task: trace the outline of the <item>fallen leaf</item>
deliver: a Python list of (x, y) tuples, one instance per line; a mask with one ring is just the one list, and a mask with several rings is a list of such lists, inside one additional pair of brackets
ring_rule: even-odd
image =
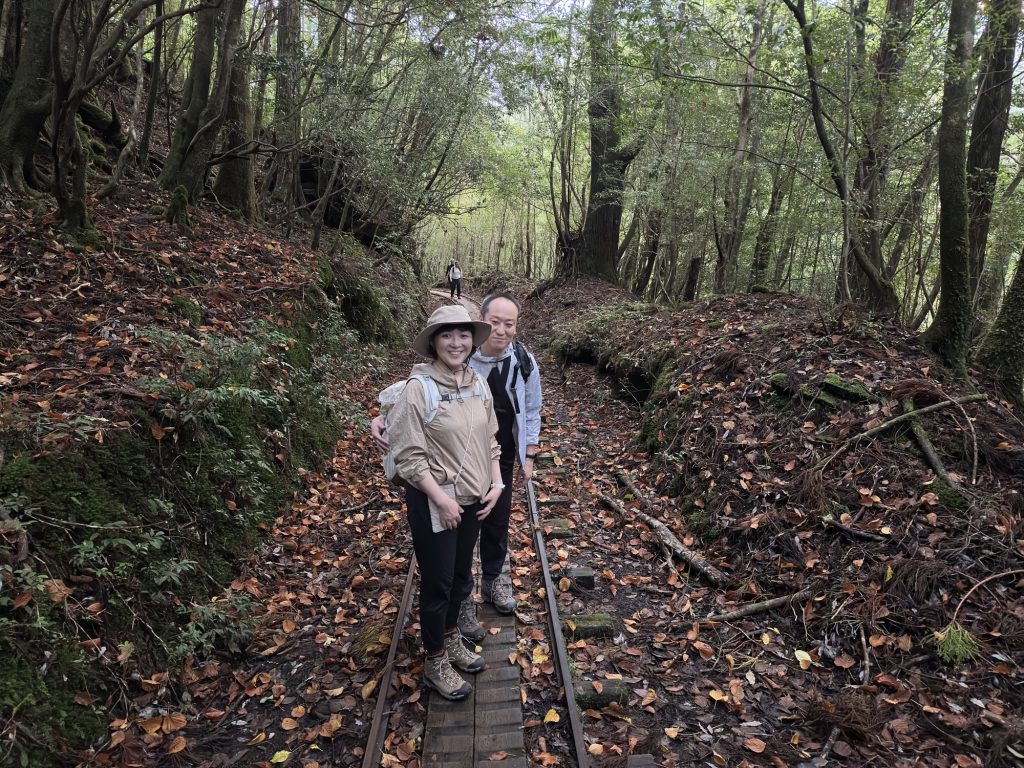
[(796, 650), (794, 654), (799, 663), (801, 669), (809, 669), (812, 663), (812, 658), (808, 652), (801, 650)]
[(560, 717), (558, 713), (554, 708), (550, 708), (544, 717), (544, 723), (560, 722)]
[(744, 740), (743, 745), (746, 749), (756, 753), (761, 753), (765, 751), (767, 745), (764, 741), (756, 737), (751, 737)]
[(290, 758), (291, 752), (286, 750), (282, 750), (275, 753), (271, 758), (270, 762), (273, 764), (278, 764), (286, 762)]
[(176, 754), (183, 751), (187, 746), (187, 741), (185, 737), (181, 735), (177, 735), (168, 747), (167, 754)]

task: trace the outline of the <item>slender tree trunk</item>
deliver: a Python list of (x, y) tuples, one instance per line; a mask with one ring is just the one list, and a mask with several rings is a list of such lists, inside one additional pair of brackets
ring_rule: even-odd
[[(887, 185), (895, 111), (893, 107), (895, 87), (904, 68), (909, 48), (906, 40), (913, 17), (914, 0), (888, 0), (878, 48), (873, 58), (875, 65), (870, 77), (866, 75), (863, 51), (858, 54), (860, 87), (873, 95), (873, 110), (867, 121), (861, 143), (861, 153), (855, 170), (853, 196), (856, 214), (853, 225), (857, 232), (856, 238), (873, 267), (881, 272), (884, 268), (883, 245), (883, 212), (882, 197)], [(870, 280), (851, 255), (844, 264), (853, 299), (871, 302), (873, 290)], [(865, 1), (859, 8), (858, 29), (862, 31), (866, 23), (868, 5)]]
[(951, 368), (964, 378), (967, 374), (967, 357), (970, 348), (973, 300), (970, 263), (969, 226), (966, 169), (967, 118), (971, 94), (969, 65), (971, 61), (973, 25), (977, 0), (952, 0), (947, 40), (943, 98), (938, 136), (938, 158), (940, 214), (940, 303), (933, 325), (924, 333), (924, 341)]
[[(811, 29), (808, 23), (805, 10), (805, 0), (784, 0), (797, 22), (800, 29), (804, 52), (804, 65), (808, 75), (811, 112), (817, 137), (827, 160), (831, 176), (845, 213), (851, 204), (850, 193), (843, 166), (827, 129), (819, 85), (819, 79)], [(851, 233), (850, 250), (861, 270), (865, 273), (870, 289), (869, 305), (876, 311), (886, 314), (898, 314), (899, 300), (891, 282), (871, 261), (855, 233)]]
[(785, 180), (781, 169), (777, 167), (773, 178), (768, 208), (756, 239), (751, 267), (749, 290), (765, 289), (765, 279), (771, 260), (771, 252), (778, 220), (778, 213), (781, 208), (785, 195)]
[(761, 0), (753, 24), (752, 40), (746, 62), (742, 86), (737, 96), (738, 125), (735, 145), (723, 188), (724, 220), (717, 242), (718, 256), (715, 267), (714, 292), (719, 293), (729, 292), (734, 286), (736, 267), (751, 204), (754, 175), (756, 166), (750, 155), (756, 153), (756, 138), (754, 127), (753, 96), (758, 55), (762, 42), (767, 0)]
[(648, 219), (645, 228), (645, 234), (639, 255), (641, 264), (640, 271), (636, 281), (634, 290), (637, 295), (643, 296), (647, 293), (661, 244), (663, 214), (660, 207), (655, 206)]
[[(149, 152), (162, 74), (162, 60), (164, 23), (160, 20), (154, 30), (154, 47), (144, 126), (138, 149), (138, 158), (140, 166), (148, 168), (150, 161)], [(163, 14), (164, 4), (163, 0), (156, 0), (156, 18), (159, 19)]]
[(1021, 0), (992, 0), (989, 6), (989, 18), (985, 39), (986, 43), (985, 60), (979, 82), (967, 158), (967, 176), (970, 224), (970, 237), (971, 289), (977, 305), (984, 296), (979, 291), (985, 268), (986, 246), (1003, 141), (1008, 123), (1013, 83), (1015, 45), (1021, 18)]

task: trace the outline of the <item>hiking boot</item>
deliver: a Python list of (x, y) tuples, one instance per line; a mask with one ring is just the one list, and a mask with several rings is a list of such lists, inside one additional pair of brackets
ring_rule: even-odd
[(487, 664), (482, 657), (466, 648), (458, 631), (455, 631), (445, 636), (446, 653), (452, 665), (462, 671), (473, 674), (480, 672)]
[(452, 667), (447, 651), (443, 651), (439, 656), (425, 657), (423, 671), (424, 683), (446, 699), (455, 701), (465, 698), (473, 691), (472, 686), (461, 677)]
[(506, 615), (512, 614), (518, 604), (513, 594), (511, 582), (507, 576), (501, 576), (491, 581), (481, 581), (481, 595), (484, 600), (491, 602), (497, 612)]
[(460, 607), (457, 623), (458, 630), (465, 638), (474, 642), (480, 641), (486, 634), (484, 629), (480, 624), (477, 617), (476, 605), (471, 595), (465, 598)]

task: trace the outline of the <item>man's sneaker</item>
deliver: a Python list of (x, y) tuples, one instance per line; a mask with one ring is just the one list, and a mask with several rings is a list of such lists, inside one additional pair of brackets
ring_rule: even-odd
[(439, 655), (433, 657), (427, 656), (424, 661), (424, 681), (426, 685), (434, 690), (443, 697), (450, 700), (460, 700), (472, 693), (472, 686), (461, 677), (453, 668), (446, 650)]
[(491, 602), (495, 609), (500, 613), (506, 615), (513, 613), (518, 603), (513, 594), (511, 583), (507, 576), (500, 576), (491, 582), (487, 581), (481, 581), (481, 595), (483, 600)]
[(456, 631), (445, 636), (445, 644), (447, 656), (453, 666), (464, 672), (474, 674), (482, 670), (486, 665), (485, 660), (474, 652), (467, 649), (462, 640), (460, 633)]
[(477, 619), (476, 605), (471, 594), (461, 603), (457, 622), (457, 627), (462, 636), (474, 642), (481, 640), (485, 636), (486, 632)]

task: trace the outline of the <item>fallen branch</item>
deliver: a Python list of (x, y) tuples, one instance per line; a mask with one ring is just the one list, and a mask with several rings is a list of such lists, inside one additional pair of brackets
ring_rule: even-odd
[[(957, 489), (956, 485), (952, 480), (937, 454), (931, 442), (923, 425), (917, 418), (912, 418), (911, 423), (911, 430), (923, 454), (936, 474), (944, 483), (952, 488)], [(904, 414), (912, 413), (914, 409), (912, 398), (904, 398), (902, 404)]]
[(857, 538), (880, 542), (885, 542), (891, 540), (886, 537), (881, 535), (853, 528), (839, 522), (831, 517), (825, 517), (821, 520), (826, 526), (834, 528), (852, 537)]
[(678, 539), (663, 523), (641, 511), (628, 511), (615, 499), (601, 492), (598, 496), (604, 503), (623, 517), (627, 518), (633, 515), (639, 518), (655, 531), (665, 545), (674, 554), (709, 581), (717, 585), (727, 581), (727, 576), (684, 545)]
[(723, 613), (708, 616), (704, 621), (711, 622), (727, 621), (776, 608), (800, 600), (811, 597), (814, 592), (814, 588), (808, 588), (796, 593), (751, 604)]
[(878, 434), (896, 425), (914, 418), (920, 415), (942, 409), (951, 405), (979, 401), (987, 399), (987, 395), (979, 393), (936, 403), (922, 408), (905, 413), (853, 437), (848, 440), (832, 454), (815, 465), (814, 469), (821, 470), (837, 457), (861, 440)]

